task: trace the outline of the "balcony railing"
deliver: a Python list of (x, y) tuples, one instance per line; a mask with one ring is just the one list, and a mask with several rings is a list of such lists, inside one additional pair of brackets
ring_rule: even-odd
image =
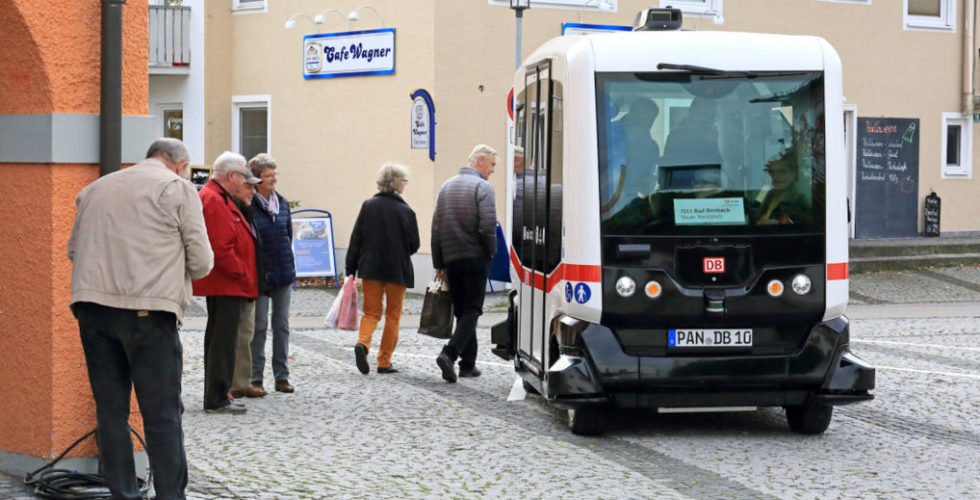
[(190, 57), (190, 22), (191, 8), (186, 6), (149, 5), (149, 61), (150, 73), (165, 74), (170, 73), (185, 74), (189, 73)]

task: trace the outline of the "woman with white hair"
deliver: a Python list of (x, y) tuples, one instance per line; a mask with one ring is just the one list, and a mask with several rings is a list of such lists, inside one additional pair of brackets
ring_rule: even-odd
[(384, 309), (385, 323), (377, 359), (377, 372), (381, 374), (398, 372), (390, 360), (397, 342), (403, 301), (407, 288), (414, 286), (414, 273), (411, 257), (419, 249), (420, 243), (416, 215), (402, 197), (408, 182), (408, 167), (387, 161), (382, 165), (377, 179), (378, 193), (364, 202), (354, 226), (346, 258), (346, 275), (361, 277), (364, 300), (358, 341), (354, 348), (357, 368), (363, 374), (368, 374), (370, 370), (367, 359), (373, 333), (381, 318), (383, 298), (386, 305)]

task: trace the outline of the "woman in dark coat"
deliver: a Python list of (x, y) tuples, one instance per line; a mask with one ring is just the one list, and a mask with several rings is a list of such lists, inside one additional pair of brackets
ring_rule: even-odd
[(363, 299), (363, 314), (359, 329), (359, 339), (354, 349), (357, 368), (364, 375), (370, 371), (367, 359), (373, 333), (381, 318), (383, 297), (386, 304), (384, 312), (385, 318), (381, 343), (377, 358), (377, 373), (394, 373), (398, 371), (392, 364), (391, 358), (397, 342), (403, 301), (407, 288), (414, 286), (414, 274), (411, 256), (419, 250), (420, 242), (416, 215), (401, 196), (408, 182), (408, 169), (403, 165), (387, 162), (380, 169), (377, 181), (379, 192), (363, 203), (352, 232), (346, 258), (346, 275), (362, 278)]
[(288, 358), (289, 348), (289, 310), (292, 286), (295, 279), (295, 267), (292, 249), (292, 224), (288, 200), (276, 190), (278, 177), (277, 164), (269, 154), (261, 153), (250, 160), (248, 166), (252, 173), (262, 180), (252, 201), (252, 207), (254, 225), (261, 240), (262, 250), (261, 258), (265, 288), (258, 297), (255, 308), (255, 332), (251, 343), (252, 359), (251, 385), (263, 392), (263, 377), (265, 364), (266, 340), (269, 328), (269, 312), (271, 303), (272, 351), (272, 370), (275, 381), (274, 390), (285, 393), (293, 393), (295, 389), (289, 380)]

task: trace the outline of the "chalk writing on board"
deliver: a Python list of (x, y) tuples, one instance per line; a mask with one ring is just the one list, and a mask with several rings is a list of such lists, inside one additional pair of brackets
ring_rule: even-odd
[(925, 236), (940, 236), (940, 213), (941, 199), (934, 193), (929, 194), (931, 195), (926, 196), (924, 204), (924, 225), (923, 227)]
[(857, 237), (893, 237), (914, 236), (919, 218), (918, 178), (919, 162), (919, 120), (902, 118), (858, 118), (855, 176), (856, 215), (855, 222), (855, 233)]

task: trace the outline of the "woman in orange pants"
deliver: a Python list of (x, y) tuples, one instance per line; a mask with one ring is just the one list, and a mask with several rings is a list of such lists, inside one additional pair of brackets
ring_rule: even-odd
[(397, 343), (402, 304), (407, 288), (414, 286), (414, 273), (411, 257), (419, 249), (420, 243), (416, 215), (402, 197), (408, 182), (408, 167), (387, 161), (380, 169), (377, 182), (379, 192), (364, 202), (354, 226), (346, 258), (346, 275), (362, 278), (363, 299), (363, 314), (360, 324), (358, 341), (354, 348), (356, 365), (361, 374), (367, 374), (370, 370), (367, 358), (373, 334), (382, 316), (382, 299), (386, 304), (384, 311), (385, 323), (377, 359), (377, 372), (382, 374), (398, 372), (390, 360)]

